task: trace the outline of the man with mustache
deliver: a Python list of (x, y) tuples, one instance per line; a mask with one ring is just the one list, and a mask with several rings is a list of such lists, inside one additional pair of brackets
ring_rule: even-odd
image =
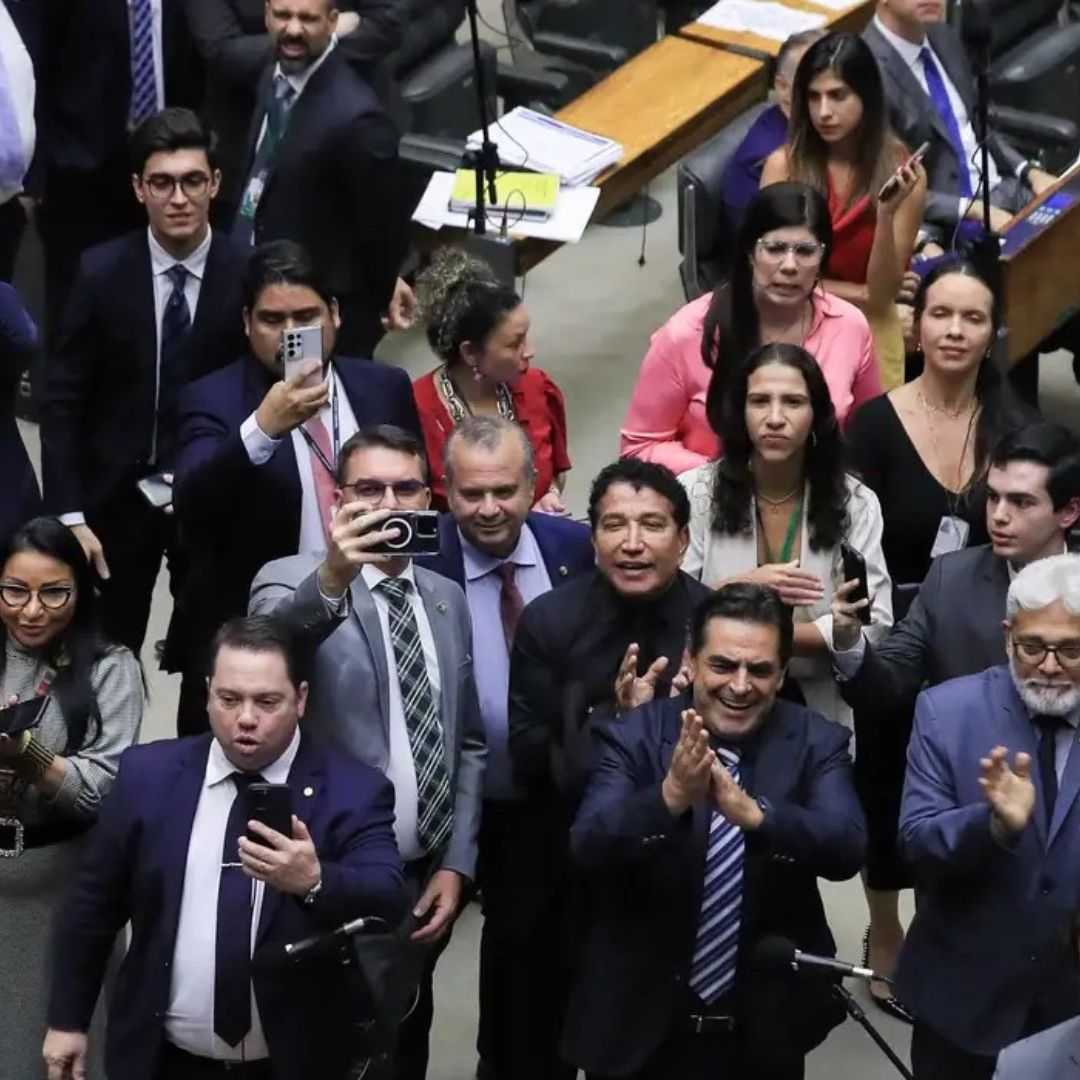
[(998, 1051), (1017, 1039), (1052, 1026), (1078, 1013), (1080, 994), (1075, 958), (1061, 929), (1075, 906), (1080, 879), (1080, 751), (1076, 750), (1080, 705), (1080, 555), (1058, 555), (1035, 562), (1021, 570), (1009, 587), (1004, 627), (1008, 664), (929, 689), (918, 697), (900, 820), (900, 844), (915, 873), (918, 903), (896, 973), (897, 992), (915, 1015), (911, 1060), (916, 1080), (991, 1080)]

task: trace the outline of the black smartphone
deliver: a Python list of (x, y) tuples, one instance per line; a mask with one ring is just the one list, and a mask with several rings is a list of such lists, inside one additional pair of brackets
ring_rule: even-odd
[[(840, 543), (843, 574), (843, 582), (858, 580), (859, 583), (847, 599), (851, 602), (856, 602), (865, 599), (869, 599), (868, 583), (866, 561), (863, 555), (845, 542)], [(861, 622), (867, 626), (871, 621), (870, 605), (866, 604), (858, 613)]]
[[(255, 820), (290, 838), (292, 837), (292, 817), (293, 809), (291, 788), (286, 784), (263, 783), (251, 783), (245, 791), (246, 805), (246, 820)], [(265, 845), (265, 839), (248, 830), (247, 837), (254, 842)]]
[(439, 512), (430, 510), (395, 512), (374, 527), (377, 531), (395, 530), (397, 534), (395, 538), (384, 541), (368, 549), (370, 553), (413, 556), (436, 555), (440, 551), (439, 528)]
[(48, 699), (36, 697), (15, 704), (0, 710), (0, 733), (10, 736), (18, 735), (36, 726)]

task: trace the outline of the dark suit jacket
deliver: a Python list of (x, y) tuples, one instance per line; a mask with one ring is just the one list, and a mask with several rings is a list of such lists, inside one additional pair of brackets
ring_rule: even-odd
[(15, 409), (19, 383), (23, 372), (33, 358), (37, 343), (37, 331), (12, 285), (0, 281), (0, 488), (4, 493), (0, 503), (0, 546), (4, 543), (21, 524), (40, 513), (41, 498), (33, 468), (17, 426)]
[[(690, 702), (688, 695), (651, 702), (597, 729), (599, 753), (570, 837), (574, 858), (592, 886), (591, 921), (576, 988), (570, 1000), (562, 1051), (568, 1061), (598, 1075), (625, 1075), (643, 1066), (681, 1016), (701, 907), (709, 809), (704, 804), (674, 819), (663, 803), (660, 790), (681, 730), (681, 712)], [(763, 829), (746, 835), (743, 899), (733, 1012), (758, 1063), (798, 1062), (843, 1016), (830, 994), (828, 981), (790, 973), (761, 973), (748, 961), (755, 945), (764, 935), (783, 935), (808, 953), (834, 955), (835, 949), (815, 879), (844, 880), (856, 875), (865, 855), (866, 827), (853, 785), (848, 731), (803, 707), (779, 700), (741, 765), (745, 789), (772, 804)]]
[[(595, 561), (590, 532), (581, 522), (531, 511), (525, 520), (536, 540), (553, 588), (565, 581), (592, 568)], [(439, 555), (415, 559), (416, 563), (456, 582), (464, 590), (466, 586), (461, 540), (453, 514), (443, 513), (439, 522), (440, 550)]]
[[(42, 422), (42, 455), (46, 506), (51, 514), (79, 511), (91, 514), (120, 493), (126, 493), (149, 469), (155, 411), (157, 340), (152, 271), (146, 230), (139, 230), (86, 251), (65, 314), (56, 352), (47, 363)], [(240, 281), (244, 257), (225, 235), (214, 233), (188, 345), (189, 376), (193, 378), (229, 362), (245, 349)]]
[[(190, 33), (206, 67), (206, 92), (203, 117), (219, 139), (219, 156), (223, 174), (222, 199), (230, 203), (238, 203), (246, 176), (244, 154), (249, 126), (256, 103), (256, 89), (265, 68), (273, 60), (274, 48), (265, 28), (265, 0), (185, 0)], [(339, 38), (337, 49), (373, 85), (387, 107), (396, 102), (392, 82), (381, 62), (401, 43), (405, 27), (405, 10), (402, 0), (342, 0), (338, 5), (340, 11), (357, 11), (361, 16), (361, 26), (353, 33)]]
[[(336, 47), (315, 71), (291, 109), (288, 125), (256, 213), (254, 235), (255, 243), (288, 238), (302, 243), (325, 275), (342, 308), (342, 340), (352, 352), (369, 357), (382, 332), (378, 319), (389, 303), (400, 266), (407, 249), (409, 209), (401, 204), (398, 153), (399, 135), (380, 104), (376, 95)], [(272, 87), (272, 68), (267, 68), (258, 90), (258, 104), (249, 133), (245, 170), (250, 168)]]
[(1009, 580), (1007, 562), (995, 555), (988, 544), (940, 556), (934, 560), (907, 614), (878, 645), (867, 644), (864, 661), (856, 677), (838, 682), (842, 696), (856, 710), (878, 711), (883, 700), (911, 701), (925, 683), (932, 686), (960, 676), (973, 674), (1006, 660), (1003, 624)]
[[(191, 829), (203, 784), (211, 736), (153, 742), (127, 751), (56, 930), (57, 946), (48, 1023), (62, 1030), (87, 1031), (116, 935), (130, 918), (133, 936), (110, 1003), (106, 1061), (110, 1076), (152, 1077), (162, 1042)], [(267, 886), (256, 938), (256, 948), (294, 942), (361, 916), (380, 916), (394, 926), (404, 913), (405, 888), (393, 834), (393, 790), (378, 771), (341, 755), (330, 755), (308, 736), (302, 737), (288, 780), (297, 814), (309, 828), (321, 861), (323, 888), (310, 908)], [(291, 967), (282, 975), (254, 973), (254, 990), (276, 1077), (285, 1080), (343, 1076), (350, 1057), (349, 1034), (356, 1022), (340, 966), (334, 960), (308, 968)]]
[[(301, 518), (301, 484), (290, 437), (283, 438), (277, 452), (262, 466), (252, 464), (239, 433), (242, 422), (258, 408), (274, 378), (250, 353), (226, 368), (190, 384), (180, 402), (180, 428), (175, 476), (174, 502), (184, 544), (190, 549), (191, 563), (183, 593), (178, 599), (169, 631), (165, 662), (170, 671), (200, 660), (192, 648), (205, 646), (224, 619), (247, 612), (250, 586), (260, 568), (272, 560), (297, 553)], [(408, 375), (396, 367), (338, 356), (333, 360), (359, 427), (374, 423), (394, 423), (420, 436), (419, 421)]]
[[(1075, 953), (1067, 943), (1080, 885), (1080, 755), (1074, 743), (1060, 785), (1052, 821), (1046, 819), (1037, 760), (1037, 739), (1029, 713), (1015, 689), (1007, 666), (1000, 666), (926, 690), (918, 699), (900, 815), (900, 847), (916, 874), (917, 908), (897, 967), (897, 993), (914, 1013), (950, 1041), (971, 1053), (991, 1056), (1022, 1036), (1033, 1002), (1038, 995), (1045, 1022), (1053, 1023), (1080, 1012), (1080, 990)], [(990, 832), (990, 808), (979, 786), (979, 760), (998, 745), (1031, 755), (1036, 794), (1032, 818), (1013, 846), (999, 845)]]
[[(928, 199), (925, 214), (927, 220), (940, 225), (954, 225), (958, 218), (958, 202), (960, 195), (958, 162), (945, 125), (927, 93), (901, 57), (871, 21), (862, 36), (875, 55), (882, 73), (891, 124), (898, 137), (913, 151), (926, 141), (930, 142), (930, 149), (923, 163), (928, 173)], [(930, 45), (958, 90), (970, 117), (974, 114), (976, 92), (973, 72), (955, 27), (943, 23), (927, 28)], [(991, 132), (988, 150), (1003, 178), (1013, 177), (1024, 159), (1006, 140)]]

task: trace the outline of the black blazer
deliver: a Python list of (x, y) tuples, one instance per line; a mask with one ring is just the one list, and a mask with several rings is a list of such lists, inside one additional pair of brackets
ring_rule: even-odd
[[(288, 238), (302, 243), (325, 275), (342, 306), (342, 345), (356, 354), (369, 356), (382, 333), (379, 319), (389, 302), (400, 266), (408, 246), (408, 211), (400, 199), (399, 136), (373, 91), (335, 47), (314, 73), (291, 109), (288, 127), (255, 215), (255, 243)], [(272, 88), (272, 68), (267, 69), (260, 84), (257, 106), (249, 132), (245, 170), (250, 168)]]
[[(190, 566), (183, 590), (177, 599), (168, 635), (165, 659), (166, 670), (179, 670), (198, 659), (198, 647), (205, 647), (223, 620), (247, 612), (251, 584), (259, 570), (272, 560), (296, 554), (300, 530), (302, 489), (291, 438), (287, 436), (269, 461), (259, 467), (251, 463), (240, 435), (241, 424), (256, 410), (274, 380), (270, 373), (249, 353), (231, 365), (189, 385), (180, 402), (178, 448), (175, 474), (174, 503), (184, 545), (190, 550)], [(396, 424), (422, 438), (411, 382), (404, 370), (372, 361), (337, 356), (333, 360), (359, 427), (374, 423)]]
[[(206, 68), (206, 91), (203, 108), (204, 119), (219, 138), (219, 161), (224, 176), (220, 198), (231, 205), (239, 202), (245, 178), (247, 133), (256, 104), (256, 91), (265, 67), (273, 61), (274, 48), (265, 28), (265, 0), (186, 0), (186, 12), (192, 38)], [(386, 107), (400, 108), (397, 92), (382, 61), (400, 45), (405, 27), (405, 6), (402, 0), (339, 0), (340, 11), (357, 11), (361, 16), (361, 26), (353, 33), (339, 38), (337, 49), (373, 85)]]
[[(42, 455), (46, 508), (55, 515), (79, 510), (90, 515), (146, 475), (152, 446), (156, 385), (157, 339), (152, 272), (147, 233), (145, 228), (88, 250), (83, 256), (63, 320), (58, 345), (47, 366), (42, 414)], [(245, 258), (224, 234), (213, 234), (188, 346), (189, 376), (193, 378), (233, 361), (246, 347), (242, 318), (241, 275)]]
[[(620, 1077), (641, 1068), (680, 1018), (700, 914), (709, 811), (703, 804), (676, 819), (668, 811), (659, 792), (681, 730), (681, 712), (690, 702), (687, 695), (653, 701), (597, 728), (598, 756), (571, 835), (572, 854), (590, 886), (590, 922), (561, 1049), (566, 1060), (592, 1073)], [(804, 707), (777, 700), (743, 768), (744, 787), (771, 803), (766, 827), (746, 835), (739, 952), (731, 1007), (757, 1066), (797, 1064), (843, 1018), (843, 1009), (832, 999), (828, 977), (756, 971), (751, 957), (755, 944), (767, 935), (783, 935), (807, 953), (834, 955), (835, 947), (815, 879), (844, 880), (856, 875), (864, 859), (866, 836), (865, 821), (853, 785), (848, 731)]]

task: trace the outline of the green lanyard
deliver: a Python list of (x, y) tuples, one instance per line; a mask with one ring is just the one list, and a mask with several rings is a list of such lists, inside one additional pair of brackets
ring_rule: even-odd
[(802, 498), (800, 498), (796, 504), (790, 517), (779, 559), (774, 558), (760, 513), (760, 507), (757, 508), (757, 517), (765, 550), (767, 564), (777, 563), (784, 564), (790, 562), (795, 539), (801, 518)]

